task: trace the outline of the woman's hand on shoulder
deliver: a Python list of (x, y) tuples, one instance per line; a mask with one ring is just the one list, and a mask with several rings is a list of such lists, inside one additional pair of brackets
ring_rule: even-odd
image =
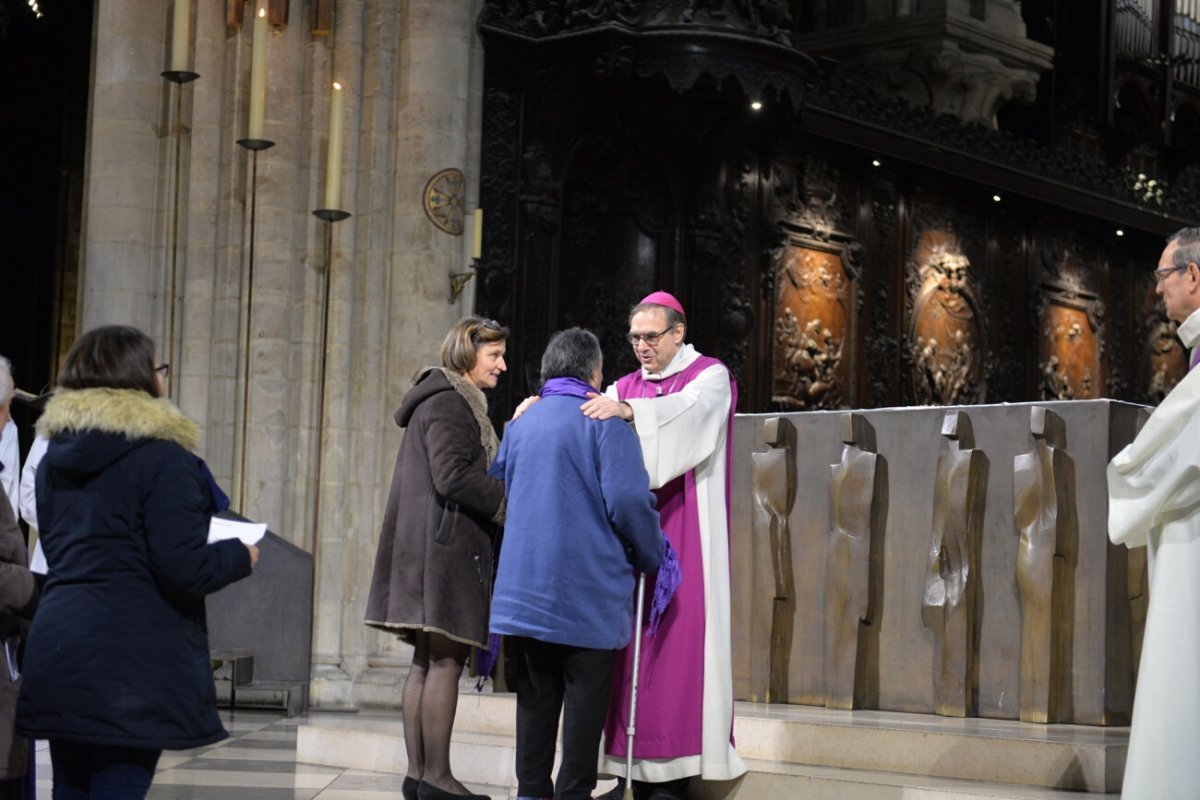
[(256, 566), (259, 559), (260, 552), (258, 547), (252, 544), (244, 544), (249, 552), (252, 570)]
[(541, 398), (537, 394), (526, 398), (518, 405), (513, 414), (511, 420), (516, 420), (535, 403)]

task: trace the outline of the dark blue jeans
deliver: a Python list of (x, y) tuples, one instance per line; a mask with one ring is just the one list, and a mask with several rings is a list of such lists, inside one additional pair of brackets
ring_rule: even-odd
[(149, 791), (161, 750), (108, 746), (51, 739), (50, 748), (53, 771), (53, 800), (143, 800)]

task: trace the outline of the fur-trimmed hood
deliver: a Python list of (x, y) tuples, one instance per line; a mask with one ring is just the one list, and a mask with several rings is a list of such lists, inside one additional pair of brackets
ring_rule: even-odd
[[(402, 428), (406, 428), (417, 407), (428, 398), (441, 392), (453, 390), (466, 401), (481, 431), (481, 443), (488, 456), (487, 460), (489, 464), (493, 461), (498, 451), (499, 442), (487, 413), (487, 401), (482, 391), (458, 372), (440, 367), (425, 367), (417, 372), (412, 389), (405, 396), (394, 417), (397, 424)], [(443, 376), (445, 381), (437, 380), (435, 374)]]
[(91, 388), (79, 390), (58, 390), (49, 401), (37, 425), (38, 433), (51, 440), (55, 446), (48, 449), (46, 459), (57, 466), (85, 473), (96, 473), (145, 440), (163, 440), (175, 443), (193, 452), (199, 440), (199, 427), (166, 399), (151, 397), (143, 391), (122, 389)]

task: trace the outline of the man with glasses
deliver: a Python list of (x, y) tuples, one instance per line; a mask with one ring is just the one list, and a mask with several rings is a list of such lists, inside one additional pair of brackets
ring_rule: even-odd
[(1192, 368), (1154, 411), (1133, 442), (1114, 458), (1108, 468), (1110, 540), (1131, 547), (1148, 546), (1150, 597), (1137, 682), (1122, 798), (1193, 798), (1200, 783), (1200, 729), (1196, 722), (1200, 717), (1200, 637), (1196, 633), (1200, 620), (1200, 501), (1200, 370), (1195, 369), (1200, 353), (1200, 227), (1185, 228), (1170, 236), (1154, 273), (1167, 317), (1179, 323), (1178, 336), (1193, 351), (1189, 362)]
[[(732, 780), (747, 770), (732, 744), (733, 696), (731, 656), (728, 516), (732, 418), (736, 403), (736, 383), (726, 366), (685, 343), (686, 321), (682, 305), (673, 295), (659, 291), (646, 297), (630, 311), (628, 339), (642, 366), (581, 406), (586, 415), (596, 419), (618, 417), (632, 423), (640, 442), (644, 463), (657, 498), (662, 528), (678, 556), (682, 580), (656, 635), (642, 637), (632, 780), (637, 800), (681, 800), (692, 775), (713, 780)], [(632, 645), (616, 658), (601, 772), (625, 776)], [(622, 797), (623, 784), (605, 797)]]

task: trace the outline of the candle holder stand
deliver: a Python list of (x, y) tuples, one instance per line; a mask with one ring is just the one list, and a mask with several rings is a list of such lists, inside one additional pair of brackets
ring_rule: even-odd
[(328, 354), (327, 344), (329, 323), (332, 268), (332, 241), (333, 225), (350, 217), (351, 213), (338, 209), (316, 209), (313, 214), (328, 223), (325, 227), (324, 263), (325, 267), (322, 291), (321, 327), (318, 341), (320, 350), (317, 381), (318, 398), (316, 414), (317, 419), (313, 497), (314, 501), (310, 551), (315, 559), (319, 556), (318, 535), (320, 522), (321, 490), (323, 455), (324, 414), (326, 397), (326, 378)]
[(452, 304), (456, 302), (469, 281), (477, 275), (480, 264), (480, 258), (473, 258), (469, 270), (459, 273), (451, 273), (449, 277), (450, 280), (449, 303)]
[(237, 511), (245, 516), (247, 510), (245, 503), (247, 479), (247, 459), (249, 447), (248, 434), (248, 417), (251, 375), (251, 356), (253, 337), (252, 317), (253, 313), (253, 278), (255, 258), (256, 202), (257, 192), (257, 162), (259, 152), (274, 146), (275, 142), (262, 139), (249, 138), (237, 140), (237, 144), (250, 151), (252, 164), (250, 187), (250, 211), (246, 279), (246, 322), (243, 358), (243, 386), (241, 416), (241, 444), (238, 501)]
[[(181, 374), (182, 364), (181, 354), (176, 354), (177, 305), (177, 284), (179, 253), (180, 206), (183, 129), (182, 106), (183, 85), (194, 81), (200, 77), (198, 73), (187, 71), (169, 70), (161, 73), (162, 77), (175, 85), (174, 98), (174, 122), (171, 131), (174, 142), (174, 155), (171, 229), (169, 246), (170, 250), (167, 295), (169, 299), (167, 330), (167, 362), (176, 365), (175, 375)], [(177, 381), (173, 375), (166, 376), (168, 397), (174, 401), (178, 402)]]
[(194, 81), (201, 76), (197, 73), (189, 71), (167, 70), (159, 74), (167, 80), (177, 84), (185, 84)]

